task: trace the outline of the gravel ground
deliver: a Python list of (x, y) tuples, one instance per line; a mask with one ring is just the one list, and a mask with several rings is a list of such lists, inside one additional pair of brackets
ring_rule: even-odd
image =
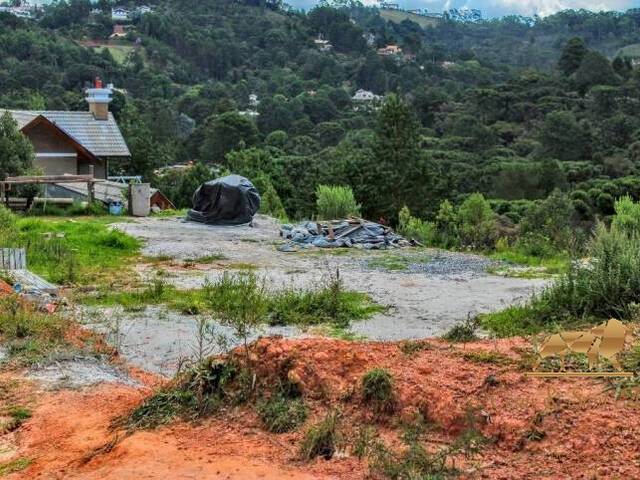
[(130, 378), (126, 373), (115, 367), (108, 364), (104, 360), (93, 358), (73, 358), (46, 364), (41, 367), (35, 367), (28, 372), (27, 378), (41, 382), (47, 388), (53, 390), (64, 388), (76, 389), (103, 383), (118, 383), (135, 386), (139, 383)]
[[(493, 263), (481, 256), (430, 250), (401, 249), (383, 252), (355, 250), (343, 251), (310, 250), (303, 252), (288, 253), (276, 251), (282, 243), (277, 222), (269, 217), (257, 216), (254, 226), (224, 227), (187, 223), (175, 218), (147, 218), (117, 225), (119, 229), (144, 241), (143, 253), (148, 256), (160, 256), (183, 260), (221, 254), (225, 259), (196, 269), (168, 268), (169, 280), (180, 288), (193, 288), (220, 276), (225, 270), (250, 266), (274, 289), (289, 286), (300, 288), (314, 288), (338, 268), (347, 288), (369, 293), (376, 302), (391, 307), (388, 311), (351, 326), (353, 332), (371, 339), (383, 341), (421, 338), (440, 335), (470, 315), (497, 310), (525, 299), (545, 285), (546, 280), (509, 278), (487, 274), (485, 269)], [(192, 355), (192, 343), (196, 329), (193, 317), (151, 309), (133, 314), (123, 314), (121, 331), (129, 332), (119, 341), (123, 355), (136, 365), (165, 373), (172, 369), (178, 360)], [(402, 271), (386, 271), (384, 267), (386, 260), (406, 257), (407, 269)], [(296, 328), (268, 330), (264, 334), (303, 335)], [(152, 275), (154, 270), (148, 266), (139, 266), (141, 275)]]

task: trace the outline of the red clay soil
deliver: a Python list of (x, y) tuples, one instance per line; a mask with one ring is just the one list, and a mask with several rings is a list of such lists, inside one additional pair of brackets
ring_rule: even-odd
[[(17, 456), (34, 460), (29, 468), (8, 478), (85, 479), (107, 480), (150, 479), (367, 479), (368, 466), (347, 453), (328, 461), (300, 462), (298, 453), (304, 430), (332, 407), (340, 407), (346, 440), (350, 440), (357, 425), (376, 422), (384, 438), (394, 446), (401, 420), (411, 421), (417, 411), (439, 428), (433, 435), (434, 444), (452, 442), (465, 427), (470, 408), (481, 421), (477, 427), (490, 442), (472, 459), (455, 459), (463, 478), (511, 479), (612, 478), (628, 479), (640, 478), (640, 403), (606, 391), (607, 383), (596, 379), (538, 379), (525, 376), (519, 363), (526, 342), (518, 339), (478, 342), (457, 347), (431, 340), (428, 348), (406, 356), (395, 343), (351, 342), (316, 338), (299, 340), (263, 339), (255, 346), (260, 368), (270, 372), (286, 367), (289, 379), (299, 383), (313, 414), (300, 432), (278, 435), (265, 433), (251, 407), (234, 408), (197, 424), (183, 422), (151, 431), (140, 431), (129, 436), (111, 428), (112, 422), (138, 404), (152, 390), (149, 386), (142, 388), (106, 385), (80, 391), (58, 391), (39, 395), (33, 416), (17, 433)], [(375, 366), (389, 369), (394, 377), (398, 408), (393, 416), (381, 419), (364, 407), (359, 394), (359, 382), (364, 373)], [(477, 362), (478, 356), (464, 354), (481, 351), (499, 352), (509, 359), (498, 363)], [(138, 378), (150, 386), (154, 378), (139, 374)]]

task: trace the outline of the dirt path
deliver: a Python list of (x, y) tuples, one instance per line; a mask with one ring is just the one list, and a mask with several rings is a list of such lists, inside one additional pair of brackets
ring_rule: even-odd
[[(180, 288), (194, 288), (221, 275), (226, 269), (253, 267), (258, 274), (265, 278), (270, 289), (291, 286), (298, 288), (313, 288), (338, 268), (347, 288), (369, 293), (376, 302), (392, 307), (387, 311), (351, 326), (353, 333), (372, 340), (389, 341), (439, 336), (469, 315), (497, 310), (526, 298), (545, 284), (544, 280), (527, 280), (488, 275), (485, 270), (492, 262), (480, 256), (431, 250), (404, 249), (384, 252), (353, 250), (314, 250), (292, 253), (279, 252), (277, 247), (282, 244), (277, 223), (269, 217), (258, 216), (254, 227), (216, 227), (184, 222), (175, 218), (147, 218), (116, 225), (121, 230), (144, 241), (143, 252), (146, 256), (185, 261), (218, 254), (222, 260), (190, 269), (169, 267), (169, 280)], [(108, 311), (107, 318), (120, 317), (118, 347), (126, 358), (139, 367), (170, 375), (179, 359), (190, 356), (196, 327), (193, 317), (151, 308), (134, 314)], [(305, 335), (295, 327), (265, 329), (261, 334), (291, 337)], [(385, 261), (405, 258), (410, 265), (407, 271), (385, 271)], [(140, 268), (141, 274), (151, 276), (156, 269), (147, 265)]]

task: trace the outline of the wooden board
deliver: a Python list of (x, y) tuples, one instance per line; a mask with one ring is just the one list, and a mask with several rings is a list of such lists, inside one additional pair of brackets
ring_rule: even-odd
[(27, 266), (26, 259), (26, 254), (25, 249), (20, 249), (2, 248), (0, 251), (0, 269), (7, 270), (26, 270)]
[(21, 283), (24, 292), (32, 292), (37, 291), (52, 294), (58, 294), (58, 287), (48, 282), (37, 275), (27, 270), (18, 269), (9, 271), (8, 274), (15, 283)]

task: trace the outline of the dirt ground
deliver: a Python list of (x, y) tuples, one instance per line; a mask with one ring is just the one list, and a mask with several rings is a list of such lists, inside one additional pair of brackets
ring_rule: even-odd
[[(528, 343), (520, 339), (485, 341), (453, 346), (437, 340), (430, 341), (420, 350), (407, 355), (397, 343), (348, 342), (330, 339), (262, 339), (256, 349), (265, 372), (288, 362), (290, 374), (299, 380), (305, 400), (310, 406), (311, 417), (300, 431), (278, 435), (266, 433), (251, 407), (232, 407), (209, 419), (195, 423), (180, 422), (151, 431), (139, 431), (130, 435), (114, 426), (114, 420), (127, 413), (158, 385), (158, 377), (134, 371), (130, 374), (142, 387), (110, 383), (78, 390), (41, 391), (35, 382), (21, 383), (23, 394), (34, 398), (33, 416), (16, 432), (4, 437), (3, 451), (32, 462), (26, 470), (8, 476), (14, 479), (93, 479), (97, 480), (160, 479), (337, 479), (354, 480), (371, 478), (367, 461), (355, 458), (351, 445), (358, 425), (373, 425), (390, 446), (396, 446), (401, 424), (419, 411), (433, 427), (426, 440), (433, 450), (454, 441), (465, 427), (468, 409), (478, 413), (478, 429), (488, 442), (478, 455), (453, 459), (463, 478), (510, 479), (640, 479), (640, 465), (638, 397), (615, 396), (605, 381), (594, 379), (538, 379), (525, 376), (522, 364)], [(346, 444), (339, 458), (301, 462), (298, 450), (305, 430), (332, 407), (342, 411), (341, 426)], [(386, 367), (394, 375), (397, 404), (395, 413), (383, 418), (372, 415), (357, 392), (362, 374), (374, 367)], [(479, 351), (502, 355), (500, 363), (472, 360)]]
[[(354, 323), (351, 327), (352, 332), (362, 338), (383, 341), (392, 341), (439, 336), (470, 315), (502, 309), (508, 305), (525, 299), (546, 284), (546, 280), (509, 278), (485, 273), (491, 261), (481, 256), (422, 249), (403, 249), (388, 251), (334, 250), (311, 249), (303, 252), (283, 253), (276, 248), (282, 244), (277, 223), (269, 217), (257, 216), (254, 227), (236, 227), (212, 226), (184, 222), (176, 218), (144, 218), (114, 226), (144, 241), (143, 255), (165, 260), (159, 265), (141, 265), (137, 267), (142, 276), (152, 277), (160, 267), (167, 272), (167, 279), (180, 288), (194, 288), (221, 275), (225, 270), (250, 267), (265, 280), (269, 288), (291, 287), (312, 289), (338, 268), (346, 288), (368, 293), (376, 302), (392, 308), (367, 320)], [(110, 309), (102, 315), (88, 315), (86, 324), (105, 332), (104, 317), (112, 323), (115, 317), (118, 322), (118, 348), (127, 359), (137, 366), (156, 372), (170, 375), (181, 358), (190, 357), (196, 327), (193, 317), (152, 308), (132, 314)], [(390, 257), (410, 258), (410, 268), (406, 271), (389, 271), (379, 266)], [(282, 335), (288, 337), (304, 337), (306, 333), (292, 327), (263, 329), (261, 335)], [(178, 262), (213, 255), (224, 257), (219, 261), (185, 268)]]

